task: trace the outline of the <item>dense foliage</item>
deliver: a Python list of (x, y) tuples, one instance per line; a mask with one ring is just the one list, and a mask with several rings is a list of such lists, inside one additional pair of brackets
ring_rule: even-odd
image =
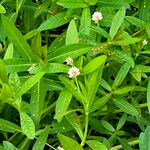
[(150, 46), (149, 42), (150, 34), (150, 0), (15, 0), (1, 0), (0, 5), (0, 88), (0, 150), (41, 150), (45, 149), (72, 150), (116, 150), (120, 149), (131, 150), (139, 149), (142, 150), (150, 150), (150, 91), (150, 83), (149, 79), (150, 69)]

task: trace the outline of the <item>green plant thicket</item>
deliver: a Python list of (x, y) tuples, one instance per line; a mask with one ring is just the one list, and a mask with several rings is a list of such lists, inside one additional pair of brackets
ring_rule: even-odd
[[(0, 43), (1, 41), (0, 53), (0, 150), (49, 150), (57, 149), (72, 150), (116, 150), (120, 149), (129, 150), (150, 150), (150, 82), (149, 78), (150, 72), (150, 46), (149, 42), (150, 34), (150, 0), (15, 0), (0, 0)], [(68, 73), (70, 66), (66, 65), (65, 60), (69, 57), (73, 58), (74, 66), (80, 69), (80, 74), (74, 78), (69, 78)], [(97, 11), (101, 11), (103, 18), (96, 24), (92, 19), (92, 14)]]

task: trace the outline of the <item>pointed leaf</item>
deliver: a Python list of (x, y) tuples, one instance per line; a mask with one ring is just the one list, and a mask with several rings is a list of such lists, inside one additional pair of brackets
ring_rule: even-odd
[(58, 134), (58, 137), (61, 143), (62, 147), (66, 150), (83, 150), (83, 149), (77, 142), (70, 138), (61, 134)]
[(66, 37), (66, 45), (72, 44), (79, 43), (78, 33), (75, 21), (74, 22), (74, 18), (73, 21), (72, 19), (68, 27)]
[(86, 144), (88, 144), (91, 149), (92, 147), (92, 150), (108, 150), (108, 149), (105, 144), (102, 143), (98, 141), (94, 140), (88, 140), (87, 142), (86, 140)]
[(117, 107), (118, 107), (123, 111), (129, 114), (134, 116), (138, 116), (139, 114), (139, 113), (136, 108), (122, 98), (114, 98), (113, 101)]
[(124, 20), (125, 14), (125, 7), (121, 7), (119, 11), (117, 12), (112, 21), (112, 22), (109, 34), (111, 38), (112, 39), (113, 39), (119, 29), (122, 24)]
[(35, 135), (35, 127), (32, 119), (24, 112), (20, 112), (20, 122), (23, 133), (30, 139), (34, 139)]
[(43, 150), (46, 143), (47, 138), (49, 133), (49, 127), (45, 127), (45, 129), (43, 129), (42, 133), (40, 135), (33, 146), (32, 150)]
[(23, 36), (20, 32), (15, 26), (7, 17), (3, 16), (2, 17), (2, 23), (5, 31), (8, 37), (13, 44), (18, 53), (23, 57), (31, 60), (32, 56), (32, 52), (28, 44)]
[(61, 121), (63, 118), (62, 114), (66, 112), (71, 100), (72, 96), (72, 94), (67, 88), (63, 88), (63, 89), (60, 94), (58, 99), (57, 99), (55, 111), (55, 117), (54, 118), (58, 120), (56, 121)]

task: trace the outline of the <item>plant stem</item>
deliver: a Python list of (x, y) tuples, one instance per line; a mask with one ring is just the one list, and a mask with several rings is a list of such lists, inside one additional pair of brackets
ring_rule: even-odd
[[(118, 145), (113, 147), (109, 150), (118, 150), (123, 148), (123, 146), (122, 145)], [(135, 145), (139, 143), (139, 142), (138, 138), (137, 140), (134, 140), (127, 143), (132, 146), (133, 145)]]
[(85, 128), (83, 138), (81, 144), (82, 147), (85, 143), (88, 131), (88, 127), (89, 117), (89, 113), (86, 109), (85, 112)]

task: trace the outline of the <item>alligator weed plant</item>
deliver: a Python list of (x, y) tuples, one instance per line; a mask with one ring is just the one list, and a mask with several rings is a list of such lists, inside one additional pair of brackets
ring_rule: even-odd
[(150, 1), (148, 0), (1, 0), (0, 3), (0, 150), (117, 150), (121, 149), (128, 150), (150, 150), (150, 82), (149, 78), (150, 72)]

